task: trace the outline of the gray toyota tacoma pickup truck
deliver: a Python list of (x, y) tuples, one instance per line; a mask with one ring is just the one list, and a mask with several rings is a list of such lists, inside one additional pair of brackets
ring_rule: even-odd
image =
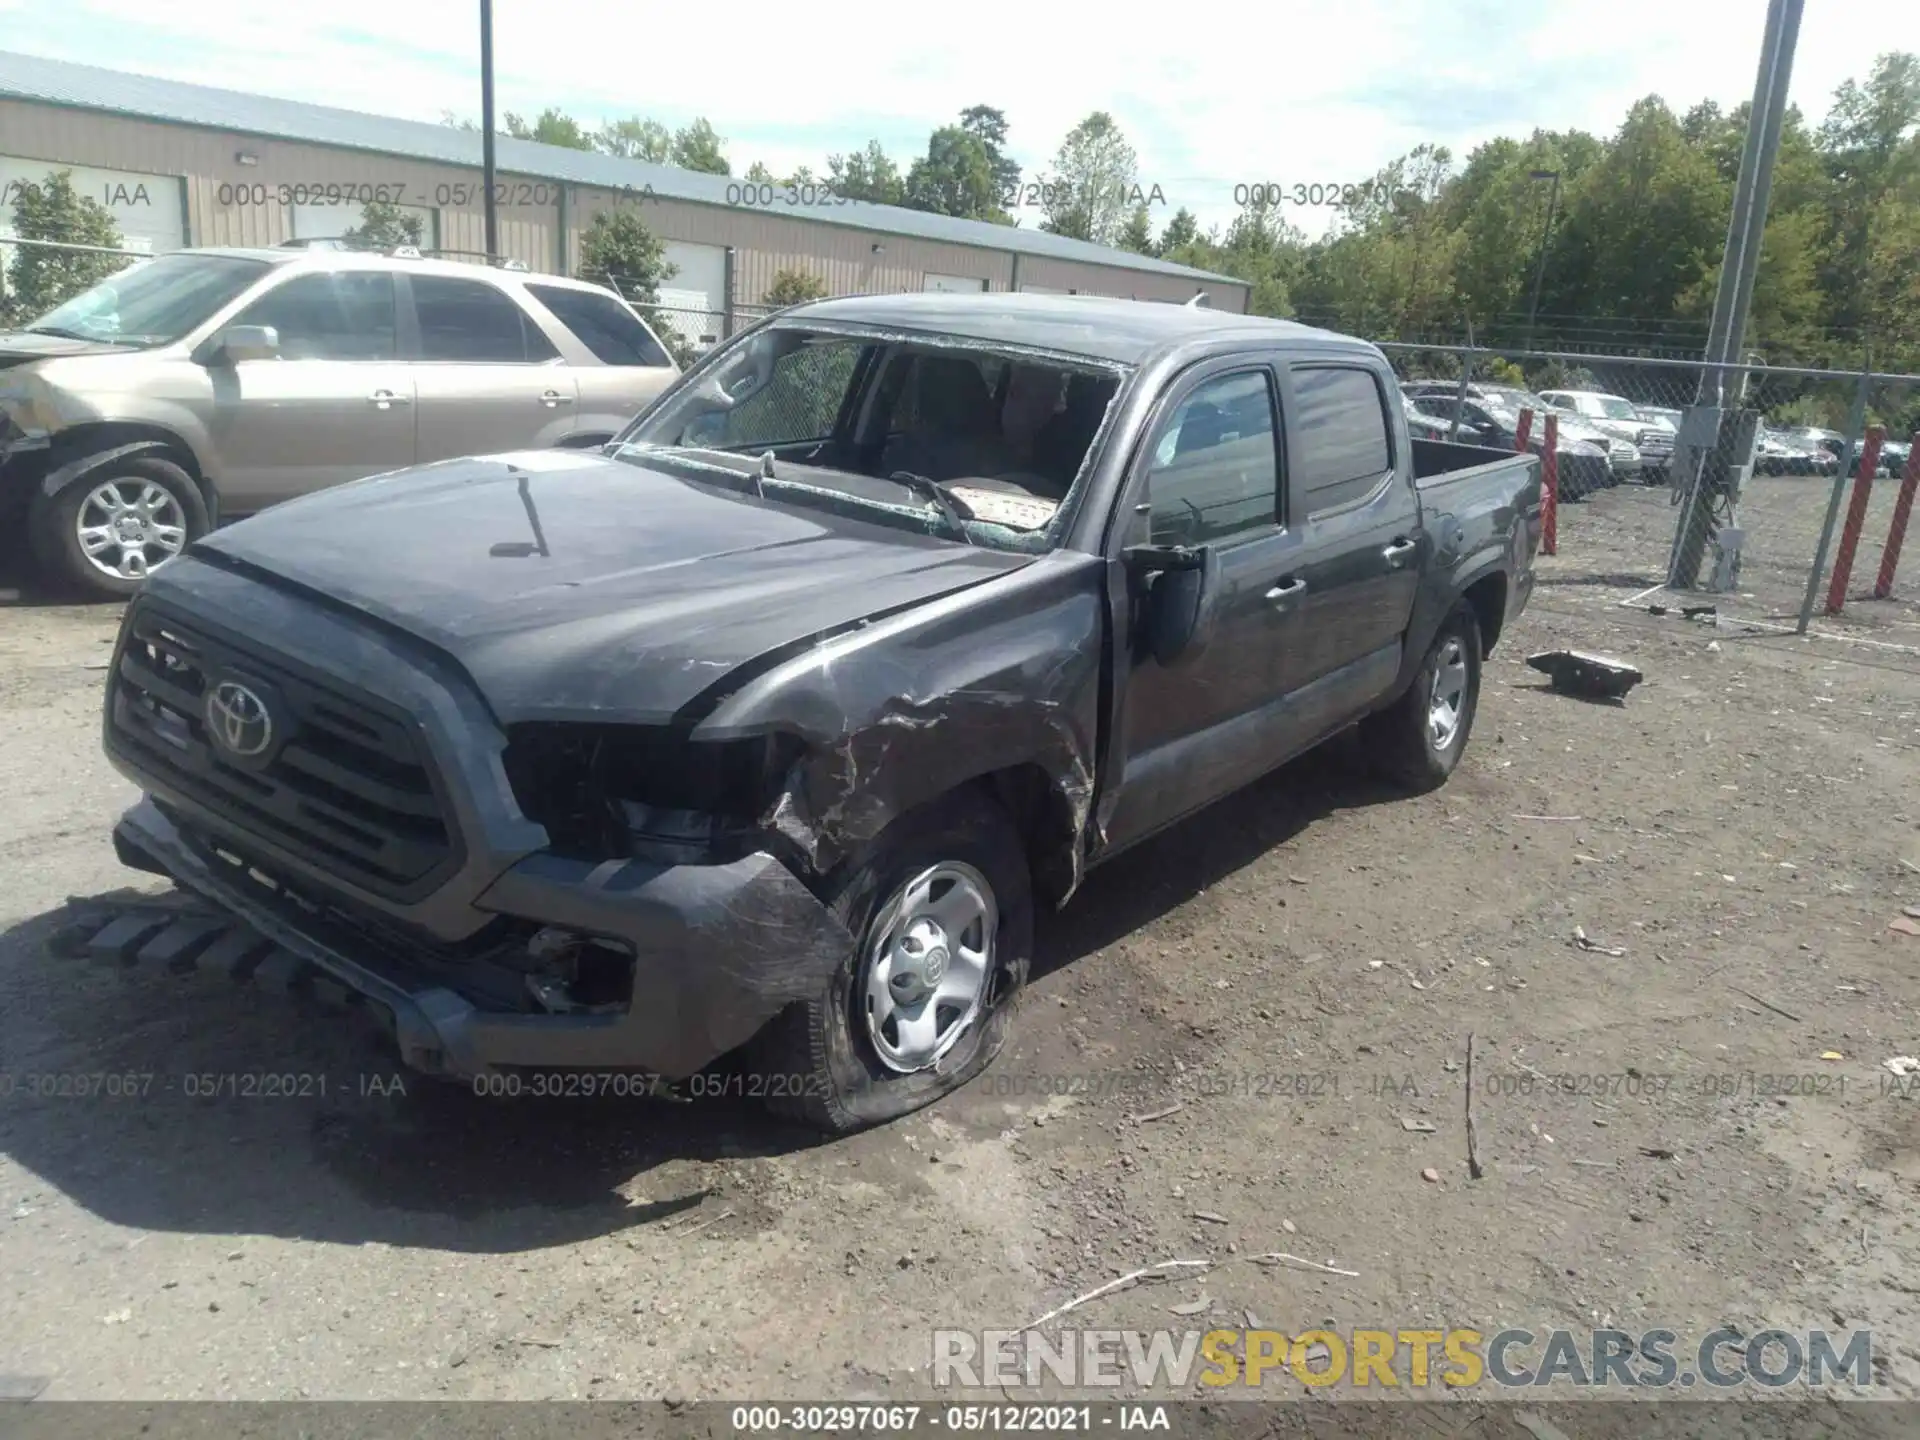
[(123, 862), (167, 875), (278, 947), (262, 965), (365, 1000), (415, 1070), (474, 1081), (534, 1072), (683, 1078), (723, 1070), (780, 1109), (833, 1131), (905, 1114), (976, 1076), (999, 1050), (1028, 970), (1036, 906), (1065, 904), (1089, 869), (1355, 723), (1381, 767), (1416, 788), (1444, 782), (1469, 742), (1484, 657), (1529, 595), (1541, 513), (1538, 457), (1410, 439), (1390, 366), (1370, 344), (1293, 324), (1184, 307), (1075, 297), (926, 295), (835, 299), (785, 310), (712, 352), (600, 452), (522, 452), (442, 462), (343, 485), (210, 534), (151, 577), (126, 614), (105, 692), (106, 753), (145, 793), (114, 831)]

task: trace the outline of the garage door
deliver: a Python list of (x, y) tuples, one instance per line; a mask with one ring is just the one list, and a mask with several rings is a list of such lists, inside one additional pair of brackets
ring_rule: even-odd
[(1020, 288), (1023, 293), (1030, 293), (1056, 295), (1066, 295), (1074, 292), (1066, 290), (1030, 284), (1023, 284)]
[[(324, 239), (340, 237), (363, 224), (364, 207), (357, 203), (340, 204), (296, 204), (292, 206), (292, 236), (297, 239)], [(430, 207), (402, 205), (396, 207), (402, 214), (416, 216), (421, 220), (422, 247), (437, 248), (437, 211)]]
[(923, 289), (928, 292), (974, 293), (983, 292), (988, 287), (985, 278), (944, 275), (929, 272), (925, 277)]
[[(719, 342), (726, 303), (726, 252), (724, 247), (667, 240), (664, 245), (665, 259), (678, 270), (658, 291), (663, 310), (657, 318), (678, 331), (695, 349), (703, 349)], [(653, 324), (655, 315), (645, 316)]]
[(122, 248), (142, 253), (155, 253), (182, 247), (185, 241), (181, 183), (178, 178), (144, 173), (52, 164), (46, 161), (0, 156), (0, 293), (4, 293), (5, 275), (16, 250), (2, 242), (13, 235), (14, 203), (22, 183), (44, 184), (51, 175), (66, 170), (77, 193), (106, 207), (120, 229)]

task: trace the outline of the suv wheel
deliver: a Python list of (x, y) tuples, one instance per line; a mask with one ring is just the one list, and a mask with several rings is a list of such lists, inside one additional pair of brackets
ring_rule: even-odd
[(206, 506), (192, 478), (180, 466), (151, 453), (125, 458), (93, 472), (51, 497), (37, 497), (30, 522), (32, 543), (39, 565), (50, 580), (67, 582), (99, 597), (120, 598), (131, 595), (148, 574), (174, 559), (209, 528)]
[(830, 906), (856, 940), (853, 951), (818, 996), (779, 1015), (751, 1048), (749, 1065), (772, 1109), (829, 1133), (843, 1133), (908, 1114), (962, 1086), (986, 1068), (1003, 1044), (1013, 1004), (1028, 975), (1033, 924), (1031, 880), (1021, 836), (1004, 809), (983, 791), (967, 790), (894, 822), (836, 890)]

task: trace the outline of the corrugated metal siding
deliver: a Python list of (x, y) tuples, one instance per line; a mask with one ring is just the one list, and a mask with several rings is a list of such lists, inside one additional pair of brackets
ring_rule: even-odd
[[(271, 246), (293, 237), (291, 212), (277, 192), (281, 186), (383, 186), (404, 202), (435, 210), (441, 248), (478, 252), (484, 249), (484, 216), (478, 170), (0, 98), (0, 153), (49, 162), (133, 170), (184, 179), (190, 237), (193, 244)], [(1014, 288), (1015, 254), (800, 219), (774, 208), (752, 209), (623, 196), (611, 190), (574, 187), (567, 210), (566, 269), (578, 265), (580, 233), (600, 208), (637, 204), (648, 227), (665, 239), (735, 247), (734, 303), (758, 305), (779, 269), (796, 267), (817, 275), (834, 294), (921, 290), (927, 273), (984, 278), (992, 291)], [(1216, 309), (1244, 310), (1245, 286), (1020, 254), (1018, 282), (1096, 294), (1183, 301), (1206, 288)], [(498, 218), (500, 251), (538, 271), (553, 272), (561, 255), (559, 182), (502, 172)], [(234, 187), (262, 187), (264, 193), (242, 198)], [(237, 163), (240, 152), (258, 157), (255, 166)]]

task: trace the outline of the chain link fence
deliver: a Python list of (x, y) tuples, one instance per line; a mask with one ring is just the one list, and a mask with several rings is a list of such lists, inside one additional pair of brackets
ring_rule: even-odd
[[(1382, 345), (1400, 375), (1414, 425), (1437, 424), (1473, 443), (1512, 445), (1519, 412), (1532, 409), (1532, 448), (1541, 449), (1545, 417), (1554, 417), (1561, 484), (1558, 555), (1542, 564), (1541, 587), (1562, 602), (1710, 605), (1735, 618), (1798, 629), (1818, 621), (1894, 631), (1902, 642), (1920, 644), (1920, 558), (1909, 557), (1887, 587), (1881, 584), (1903, 490), (1911, 507), (1909, 447), (1920, 422), (1920, 376), (1766, 366), (1728, 368), (1723, 375), (1697, 362), (1652, 356), (1456, 347), (1388, 342)], [(1688, 412), (1702, 403), (1755, 417), (1750, 465), (1743, 445), (1714, 446), (1747, 438), (1736, 425), (1689, 430)], [(1850, 573), (1835, 592), (1835, 568), (1850, 559)], [(1828, 605), (1831, 590), (1843, 601), (1837, 613)], [(1689, 462), (1690, 453), (1705, 453), (1705, 466)], [(1873, 473), (1855, 483), (1865, 461)], [(1881, 443), (1867, 446), (1875, 426)]]

